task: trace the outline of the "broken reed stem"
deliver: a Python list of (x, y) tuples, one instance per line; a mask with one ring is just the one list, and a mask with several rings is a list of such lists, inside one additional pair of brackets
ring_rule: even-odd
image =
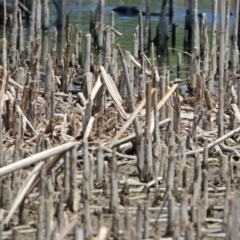
[(7, 19), (6, 4), (6, 0), (2, 0), (3, 8), (3, 38), (6, 38), (6, 23)]
[(226, 182), (229, 176), (228, 171), (229, 164), (228, 161), (229, 157), (227, 155), (223, 154), (220, 157), (220, 179), (222, 182)]
[(64, 187), (64, 198), (65, 200), (69, 199), (70, 187), (70, 156), (69, 158), (70, 153), (68, 150), (64, 155), (64, 181), (63, 179), (64, 183), (63, 185)]
[(87, 34), (86, 37), (85, 53), (84, 69), (84, 73), (90, 72), (91, 61), (90, 57), (91, 59), (91, 34)]
[(153, 179), (153, 166), (152, 147), (152, 135), (150, 129), (151, 119), (152, 101), (152, 93), (151, 95), (152, 89), (152, 81), (151, 81), (147, 83), (146, 100), (147, 98), (146, 105), (146, 116), (145, 135), (145, 142), (144, 146), (145, 152), (145, 164), (144, 176), (142, 176), (147, 182)]
[(83, 162), (84, 172), (84, 176), (85, 182), (84, 180), (85, 186), (86, 187), (88, 187), (85, 190), (88, 197), (89, 199), (90, 197), (90, 183), (89, 185), (90, 181), (89, 179), (90, 169), (89, 153), (88, 150), (88, 142), (86, 138), (84, 138), (83, 141)]
[(43, 28), (45, 31), (48, 30), (49, 26), (49, 14), (50, 16), (49, 11), (49, 0), (44, 0), (43, 5)]
[(224, 134), (224, 123), (223, 119), (224, 109), (224, 80), (225, 70), (224, 66), (225, 60), (224, 62), (225, 56), (225, 30), (226, 6), (225, 1), (222, 0), (221, 3), (220, 25), (220, 37), (219, 54), (220, 52), (219, 59), (219, 71), (220, 73), (218, 83), (218, 130), (218, 136), (219, 138), (223, 136)]
[(73, 213), (77, 213), (79, 204), (79, 196), (77, 182), (77, 147), (75, 146), (70, 149), (70, 201), (71, 205), (70, 207)]
[(29, 33), (28, 38), (27, 55), (27, 58), (30, 59), (30, 58), (32, 47), (31, 48), (35, 35), (35, 24), (36, 18), (35, 20), (36, 12), (35, 13), (36, 5), (36, 1), (38, 0), (33, 0), (32, 3), (32, 7), (31, 12), (32, 14), (30, 16)]
[(175, 134), (174, 132), (170, 132), (169, 135), (171, 135), (169, 139), (170, 139), (169, 144), (169, 153), (168, 162), (167, 179), (167, 187), (170, 191), (173, 190), (174, 178), (174, 170), (175, 166), (174, 151), (176, 146), (175, 145)]
[(46, 103), (45, 104), (45, 116), (47, 119), (51, 118), (52, 106), (52, 99), (53, 83), (53, 71), (52, 69), (53, 63), (52, 59), (50, 55), (48, 55), (48, 57), (46, 61), (46, 69), (45, 73), (46, 73), (45, 85), (45, 89), (44, 98)]
[(144, 40), (143, 33), (144, 35), (143, 26), (142, 13), (140, 10), (138, 16), (139, 33), (139, 48), (138, 53), (139, 51), (139, 57), (140, 59), (144, 57), (141, 56), (143, 56), (144, 50)]
[(17, 35), (18, 27), (18, 18), (17, 14), (18, 8), (18, 0), (15, 0), (11, 3), (13, 3), (13, 13), (12, 24), (11, 41), (12, 50), (15, 51), (13, 50), (17, 49), (17, 37), (18, 33)]
[(137, 210), (136, 225), (136, 239), (142, 239), (142, 235), (143, 219), (143, 214), (142, 205), (140, 204), (138, 204)]
[(104, 166), (103, 149), (101, 146), (98, 146), (97, 153), (97, 173), (95, 182), (95, 186), (97, 187), (99, 187), (97, 186), (102, 187), (103, 175)]
[(153, 149), (152, 153), (153, 157), (153, 165), (155, 176), (155, 177), (160, 176), (161, 176), (159, 170), (160, 170), (161, 152), (160, 136), (159, 131), (159, 126), (157, 114), (158, 114), (157, 105), (157, 93), (156, 89), (155, 89), (153, 97), (154, 101), (153, 100), (154, 108), (154, 117), (155, 121), (154, 126), (154, 130), (153, 134), (154, 138)]
[[(118, 45), (118, 47), (120, 54), (122, 62), (124, 75), (124, 80), (125, 78), (128, 93), (129, 101), (130, 101), (131, 111), (134, 112), (135, 108), (135, 102), (132, 94), (132, 90), (129, 78), (128, 67), (125, 59), (124, 58), (120, 48), (120, 45)], [(137, 115), (134, 119), (135, 133), (136, 131), (137, 137), (139, 137), (140, 138), (142, 134), (140, 125)]]
[(146, 201), (145, 203), (143, 212), (144, 218), (144, 226), (143, 237), (144, 239), (148, 239), (149, 237), (149, 229), (148, 231), (149, 225), (149, 220), (148, 207)]
[[(135, 110), (132, 114), (124, 124), (120, 130), (119, 130), (110, 143), (109, 145), (110, 149), (116, 142), (128, 127), (133, 121), (137, 115), (141, 110), (144, 106), (146, 102), (146, 98), (144, 98), (139, 104)], [(166, 95), (158, 102), (157, 107), (158, 110), (162, 108), (165, 103), (169, 98), (171, 95), (176, 89), (178, 85), (179, 84), (174, 84), (168, 91)], [(154, 124), (151, 124), (152, 129), (154, 126)], [(155, 120), (152, 118), (151, 122), (153, 122)]]
[(202, 186), (201, 190), (203, 194), (202, 199), (203, 197), (203, 205), (204, 209), (202, 215), (202, 216), (204, 220), (207, 216), (207, 211), (209, 204), (209, 200), (208, 202), (209, 197), (208, 192), (208, 185), (209, 177), (208, 177), (209, 175), (207, 170), (205, 169), (203, 169), (202, 174)]
[(111, 162), (111, 167), (110, 184), (110, 206), (109, 211), (112, 213), (118, 209), (118, 189), (117, 174), (117, 170), (116, 157), (115, 150), (113, 150), (113, 152)]
[(61, 90), (65, 93), (69, 92), (68, 91), (69, 73), (69, 58), (71, 42), (72, 32), (72, 28), (73, 28), (72, 24), (68, 24), (67, 33), (66, 46), (64, 51), (63, 64), (64, 69), (63, 70), (61, 86)]
[(171, 236), (173, 236), (174, 232), (174, 227), (175, 213), (176, 209), (175, 211), (175, 199), (172, 195), (171, 191), (169, 191), (168, 198), (168, 215), (167, 226), (166, 235)]
[[(230, 137), (235, 134), (239, 132), (240, 131), (240, 127), (237, 128), (231, 131), (219, 138), (213, 141), (209, 144), (208, 143), (208, 148), (209, 150), (213, 147)], [(199, 148), (199, 149), (186, 152), (186, 156), (188, 156), (198, 153), (202, 153), (204, 150), (204, 148)]]
[(12, 172), (28, 166), (50, 157), (57, 154), (67, 151), (72, 148), (72, 147), (81, 145), (81, 143), (77, 142), (69, 142), (50, 149), (44, 151), (36, 154), (34, 155), (18, 161), (18, 162), (13, 163), (1, 168), (0, 171), (0, 176), (3, 176), (8, 174)]
[(13, 204), (7, 216), (4, 220), (4, 224), (8, 225), (8, 224), (14, 213), (23, 200), (26, 196), (26, 192), (27, 193), (29, 188), (35, 180), (41, 169), (44, 163), (43, 162), (39, 162), (28, 176), (21, 187), (18, 191), (18, 192), (17, 196), (16, 196)]
[(2, 61), (3, 67), (2, 78), (2, 82), (0, 94), (1, 108), (3, 105), (3, 97), (6, 92), (8, 84), (8, 80), (7, 67), (7, 40), (8, 39), (4, 38), (2, 40)]

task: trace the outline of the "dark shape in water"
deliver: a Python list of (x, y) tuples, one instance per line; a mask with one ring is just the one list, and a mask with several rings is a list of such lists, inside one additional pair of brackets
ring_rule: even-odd
[[(6, 16), (7, 14), (6, 18), (7, 22), (9, 21), (12, 16), (13, 12), (12, 8), (8, 6), (6, 6)], [(0, 24), (3, 24), (4, 18), (4, 8), (3, 3), (0, 3)]]
[[(22, 14), (24, 11), (25, 15), (24, 13), (23, 17), (27, 17), (27, 22), (28, 22), (30, 14), (31, 14), (30, 10), (28, 10), (28, 9), (20, 0), (18, 3), (18, 8), (22, 10)], [(9, 24), (11, 19), (13, 15), (13, 8), (10, 6), (6, 5), (6, 23)], [(0, 24), (2, 25), (4, 21), (4, 6), (2, 1), (1, 3), (1, 0), (0, 1)]]
[[(136, 7), (132, 6), (131, 7), (125, 6), (119, 6), (111, 10), (118, 13), (119, 14), (126, 16), (137, 16), (140, 10)], [(151, 13), (151, 16), (160, 16), (160, 14), (158, 13)], [(146, 12), (144, 11), (142, 11), (142, 15), (146, 15)]]

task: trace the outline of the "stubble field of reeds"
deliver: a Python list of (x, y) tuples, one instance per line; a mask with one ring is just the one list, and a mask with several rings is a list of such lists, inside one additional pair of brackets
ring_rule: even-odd
[[(188, 1), (183, 50), (171, 49), (177, 52), (178, 62), (174, 69), (166, 64), (168, 44), (166, 29), (166, 6), (171, 6), (172, 1), (163, 0), (155, 39), (151, 42), (151, 22), (150, 1), (146, 0), (146, 14), (138, 13), (139, 22), (134, 35), (132, 52), (125, 51), (114, 40), (123, 34), (115, 28), (113, 11), (111, 15), (111, 25), (106, 25), (104, 21), (104, 1), (100, 0), (91, 15), (90, 32), (84, 37), (78, 26), (66, 22), (65, 1), (54, 1), (58, 12), (58, 26), (52, 38), (51, 47), (45, 59), (41, 59), (41, 31), (48, 28), (48, 1), (33, 0), (31, 10), (25, 9), (15, 0), (9, 24), (4, 0), (4, 32), (0, 45), (0, 117), (0, 239), (99, 239), (239, 239), (239, 232), (240, 134), (240, 86), (239, 81), (238, 18), (239, 0), (231, 2), (235, 6), (233, 34), (229, 34), (229, 1), (213, 1), (212, 33), (209, 38), (205, 14), (198, 14), (197, 0)], [(22, 11), (30, 11), (28, 40), (23, 41)], [(73, 32), (77, 39), (71, 40)], [(220, 20), (219, 27), (217, 21), (219, 14)], [(188, 61), (182, 62), (187, 55)], [(45, 69), (40, 65), (43, 60)]]

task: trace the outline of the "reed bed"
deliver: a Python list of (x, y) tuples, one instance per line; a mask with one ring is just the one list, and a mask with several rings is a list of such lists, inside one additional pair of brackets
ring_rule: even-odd
[[(176, 54), (178, 64), (174, 81), (170, 80), (173, 73), (163, 64), (167, 49), (165, 13), (167, 1), (163, 1), (154, 46), (150, 38), (151, 27), (150, 0), (146, 1), (146, 21), (139, 12), (139, 24), (134, 35), (133, 53), (123, 51), (114, 38), (123, 35), (114, 27), (114, 12), (111, 13), (111, 26), (104, 24), (104, 1), (100, 0), (95, 11), (91, 13), (90, 33), (83, 37), (78, 26), (60, 24), (53, 37), (51, 50), (44, 61), (45, 68), (41, 72), (41, 0), (32, 0), (28, 40), (25, 47), (21, 15), (15, 0), (10, 36), (6, 33), (9, 26), (5, 24), (4, 36), (1, 40), (0, 93), (1, 104), (0, 115), (0, 239), (129, 239), (239, 239), (239, 169), (240, 147), (239, 143), (240, 121), (240, 93), (238, 61), (238, 13), (235, 15), (233, 41), (229, 43), (229, 1), (214, 1), (211, 44), (208, 38), (205, 14), (198, 16), (197, 1), (189, 1), (186, 22), (185, 50)], [(64, 45), (60, 58), (57, 51), (58, 35), (64, 36)], [(185, 75), (183, 71), (182, 55), (191, 56)], [(220, 7), (221, 23), (218, 31), (216, 20), (218, 3)], [(48, 17), (47, 1), (44, 1), (44, 14)], [(60, 0), (59, 16), (65, 16)], [(239, 12), (239, 0), (235, 1), (235, 9)], [(77, 40), (72, 43), (72, 35), (75, 30)], [(43, 27), (47, 30), (48, 26), (46, 16)], [(219, 46), (216, 35), (216, 30), (220, 35)], [(187, 24), (188, 19), (190, 14), (191, 25)], [(228, 64), (230, 56), (232, 65)], [(182, 90), (187, 86), (187, 91)]]

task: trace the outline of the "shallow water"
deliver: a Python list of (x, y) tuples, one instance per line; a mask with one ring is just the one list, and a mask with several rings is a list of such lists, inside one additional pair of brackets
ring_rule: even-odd
[[(78, 24), (80, 28), (83, 32), (84, 37), (89, 31), (90, 10), (97, 8), (96, 7), (98, 0), (68, 0), (68, 9), (69, 23), (72, 23), (74, 25)], [(116, 38), (116, 42), (120, 43), (123, 50), (133, 51), (133, 36), (136, 27), (138, 23), (138, 16), (123, 16), (116, 13), (115, 16), (115, 29), (123, 34), (121, 38)], [(176, 23), (178, 26), (176, 32), (176, 46), (179, 50), (183, 50), (183, 35), (184, 23), (186, 8), (185, 0), (174, 1), (174, 8), (173, 23)], [(107, 26), (110, 22), (110, 14), (112, 9), (117, 6), (124, 5), (131, 6), (135, 6), (145, 12), (145, 0), (134, 0), (130, 1), (126, 0), (119, 0), (116, 5), (116, 0), (105, 0), (105, 22)], [(56, 11), (54, 6), (50, 0), (50, 28), (43, 38), (45, 42), (45, 46), (43, 48), (46, 53), (51, 46), (51, 40), (55, 27), (56, 15)], [(212, 1), (208, 1), (200, 0), (199, 3), (199, 12), (205, 12), (207, 16), (208, 22), (208, 27), (209, 31), (211, 30), (212, 10)], [(152, 12), (156, 13), (160, 12), (162, 1), (156, 0), (152, 0), (151, 7)], [(156, 16), (152, 16), (151, 19), (152, 34), (151, 38), (154, 39), (156, 28), (159, 19), (160, 18)], [(171, 65), (176, 65), (176, 56), (171, 54), (170, 58), (171, 60)], [(168, 23), (167, 27), (168, 35), (171, 36), (171, 25)], [(26, 34), (25, 37), (27, 40), (27, 30), (25, 30)], [(231, 21), (233, 22), (233, 17), (231, 17)], [(73, 43), (74, 41), (74, 32), (73, 34)], [(170, 40), (168, 45), (170, 48)], [(168, 13), (168, 6), (166, 10)]]
[[(89, 30), (89, 22), (90, 10), (95, 8), (98, 1), (96, 0), (89, 1), (87, 0), (70, 0), (69, 3), (69, 21), (73, 24), (78, 24), (84, 33), (87, 33)], [(116, 30), (120, 31), (123, 35), (121, 38), (117, 40), (121, 45), (123, 49), (127, 50), (132, 51), (133, 47), (133, 34), (138, 23), (138, 16), (122, 16), (116, 13), (115, 16)], [(173, 22), (179, 25), (177, 29), (177, 41), (182, 42), (183, 36), (184, 21), (186, 9), (185, 2), (187, 0), (182, 0), (174, 2), (174, 11)], [(131, 1), (123, 0), (117, 1), (117, 5), (115, 0), (105, 0), (105, 23), (109, 25), (110, 17), (110, 13), (113, 8), (120, 5), (135, 6), (145, 12), (145, 0), (135, 0)], [(212, 17), (211, 14), (211, 1), (199, 1), (199, 11), (206, 13), (210, 22)], [(161, 8), (161, 1), (157, 0), (152, 0), (151, 9), (153, 13), (159, 13)], [(159, 18), (158, 16), (151, 17), (152, 25), (152, 40), (155, 35), (155, 31)], [(167, 28), (170, 34), (171, 27), (168, 24)], [(53, 16), (52, 16), (54, 21), (54, 14)]]
[[(98, 0), (69, 0), (68, 14), (69, 16), (69, 22), (74, 25), (79, 24), (80, 29), (83, 31), (83, 36), (89, 32), (89, 25), (90, 13), (91, 9), (95, 9), (97, 4)], [(133, 53), (133, 36), (136, 27), (138, 23), (138, 16), (123, 16), (115, 13), (115, 29), (123, 34), (121, 38), (116, 38), (116, 42), (120, 43), (123, 50), (127, 50)], [(174, 13), (172, 22), (177, 24), (178, 26), (176, 30), (176, 49), (183, 50), (184, 25), (186, 8), (186, 0), (174, 1), (173, 11)], [(110, 14), (112, 9), (117, 6), (124, 5), (131, 6), (135, 6), (145, 12), (145, 0), (118, 0), (120, 1), (112, 0), (105, 0), (105, 21), (106, 25), (110, 23)], [(199, 12), (205, 12), (207, 17), (208, 24), (208, 28), (209, 32), (211, 31), (212, 13), (212, 7), (213, 1), (208, 1), (201, 0), (199, 3)], [(152, 34), (151, 39), (154, 39), (156, 33), (156, 29), (159, 19), (160, 18), (156, 16), (151, 16), (151, 22)], [(159, 13), (161, 8), (162, 1), (156, 0), (151, 0), (151, 10), (155, 13)], [(51, 25), (50, 32), (54, 31), (54, 22), (56, 18), (56, 13), (54, 7), (51, 3), (52, 14), (51, 17)], [(170, 57), (170, 62), (166, 63), (166, 65), (170, 65), (172, 66), (176, 64), (177, 58), (176, 54), (169, 51)], [(171, 26), (167, 20), (167, 29), (169, 37), (171, 36)], [(233, 22), (233, 17), (231, 17), (231, 21)], [(170, 39), (168, 45), (170, 48)], [(166, 11), (168, 13), (168, 5)]]

